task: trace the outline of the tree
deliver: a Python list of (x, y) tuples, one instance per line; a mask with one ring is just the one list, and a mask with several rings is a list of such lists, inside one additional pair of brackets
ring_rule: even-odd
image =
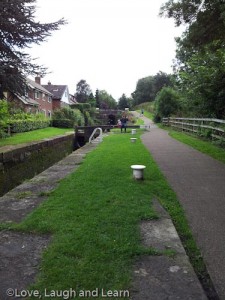
[(177, 80), (177, 85), (184, 98), (184, 106), (185, 110), (189, 115), (201, 117), (210, 117), (225, 118), (225, 69), (224, 60), (225, 46), (224, 42), (225, 36), (225, 8), (224, 1), (216, 0), (213, 1), (209, 0), (193, 0), (189, 1), (185, 0), (180, 0), (176, 2), (172, 0), (166, 3), (161, 9), (161, 14), (174, 19), (177, 26), (183, 23), (187, 24), (187, 28), (182, 37), (177, 39), (177, 43), (176, 58), (174, 66), (174, 70)]
[(224, 65), (225, 58), (224, 49), (218, 49), (214, 52), (210, 51), (201, 52), (193, 54), (189, 59), (185, 61), (183, 68), (178, 70), (178, 81), (182, 95), (184, 95), (186, 99), (184, 107), (188, 113), (190, 115), (201, 117), (208, 117), (225, 118), (225, 63)]
[(44, 41), (50, 36), (52, 31), (58, 30), (60, 26), (66, 24), (66, 22), (63, 18), (56, 22), (42, 24), (39, 22), (35, 22), (34, 18), (35, 10), (35, 5), (36, 0), (15, 0), (11, 1), (7, 0), (1, 0), (0, 5), (0, 85), (0, 98), (1, 98), (4, 90), (9, 90), (14, 93), (20, 94), (24, 94), (25, 82), (25, 78), (29, 75), (39, 74), (44, 75), (46, 72), (46, 68), (35, 64), (31, 57), (23, 51), (32, 44), (39, 44)]
[(225, 8), (224, 1), (218, 0), (180, 0), (176, 1), (170, 0), (163, 5), (160, 12), (161, 16), (165, 16), (169, 18), (173, 18), (177, 26), (184, 24), (188, 26), (186, 34), (187, 34), (189, 40), (194, 46), (199, 48), (216, 40), (225, 40)]
[(117, 105), (117, 104), (114, 98), (104, 90), (100, 90), (98, 91), (99, 103), (99, 108), (104, 109), (115, 109)]
[(152, 76), (149, 76), (138, 80), (135, 92), (132, 95), (134, 101), (134, 105), (137, 105), (145, 102), (149, 102), (154, 101), (157, 94), (164, 86), (168, 86), (172, 85), (171, 80), (171, 75), (169, 75), (163, 72), (159, 71), (156, 75)]
[(158, 94), (156, 98), (155, 105), (155, 115), (154, 117), (155, 121), (159, 121), (164, 117), (168, 117), (172, 115), (173, 114), (177, 113), (180, 108), (179, 97), (178, 93), (173, 89), (170, 87), (164, 87)]
[(98, 88), (97, 90), (96, 88), (95, 99), (96, 103), (96, 107), (98, 107), (99, 109), (100, 105), (99, 92)]
[(153, 101), (154, 99), (154, 80), (153, 76), (149, 76), (138, 80), (136, 87), (136, 89), (132, 94), (132, 96), (134, 100), (134, 105), (137, 105), (142, 103), (145, 102)]
[(87, 80), (82, 79), (77, 83), (75, 97), (79, 103), (88, 103), (91, 96), (91, 95), (93, 96), (91, 89), (89, 85), (86, 81)]
[(172, 86), (172, 75), (166, 73), (161, 71), (159, 71), (154, 77), (154, 87), (153, 85), (154, 91), (154, 96), (155, 98), (157, 94), (163, 87), (168, 86)]
[(118, 108), (122, 110), (126, 109), (124, 108), (129, 108), (130, 106), (128, 102), (128, 99), (125, 94), (121, 94), (123, 95), (119, 98), (118, 103)]

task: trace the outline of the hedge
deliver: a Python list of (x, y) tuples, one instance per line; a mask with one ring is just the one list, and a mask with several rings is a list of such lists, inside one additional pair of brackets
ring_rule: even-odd
[(10, 132), (13, 133), (18, 133), (30, 131), (38, 129), (45, 128), (50, 126), (50, 120), (11, 120), (8, 124), (10, 127)]
[(74, 121), (73, 121), (69, 119), (55, 119), (57, 120), (52, 120), (52, 125), (53, 127), (66, 128), (73, 128), (74, 126)]

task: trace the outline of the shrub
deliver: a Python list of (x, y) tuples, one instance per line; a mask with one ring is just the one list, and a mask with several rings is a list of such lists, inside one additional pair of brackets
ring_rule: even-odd
[(8, 103), (4, 100), (0, 100), (0, 138), (4, 138), (8, 136), (8, 132), (7, 134), (8, 128), (8, 117), (9, 119)]
[(50, 123), (50, 120), (11, 120), (9, 121), (10, 131), (13, 133), (18, 133), (30, 131), (43, 128), (49, 127)]
[(161, 89), (156, 98), (155, 105), (155, 110), (154, 121), (157, 122), (161, 121), (162, 118), (171, 116), (173, 114), (177, 113), (180, 108), (179, 97), (178, 93), (173, 89), (169, 87), (165, 87)]
[(67, 119), (59, 119), (61, 120), (57, 119), (59, 120), (52, 120), (52, 125), (53, 127), (66, 128), (72, 128), (74, 125), (74, 121)]
[[(83, 126), (84, 124), (84, 117), (81, 112), (81, 111), (77, 109), (73, 109), (65, 107), (64, 108), (58, 109), (55, 111), (54, 111), (52, 119), (53, 119), (53, 123), (52, 121), (53, 126), (56, 126), (53, 124), (57, 124), (56, 128), (62, 126), (63, 123), (66, 125), (65, 128), (68, 128), (69, 124), (71, 128), (77, 125), (79, 126)], [(59, 122), (60, 120), (65, 122)], [(69, 120), (70, 122), (67, 121)]]
[(77, 109), (81, 111), (82, 113), (86, 110), (90, 110), (91, 108), (91, 104), (89, 103), (79, 103), (71, 105), (72, 110), (73, 109)]

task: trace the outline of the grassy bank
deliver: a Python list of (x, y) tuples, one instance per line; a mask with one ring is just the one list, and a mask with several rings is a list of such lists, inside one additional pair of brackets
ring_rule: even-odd
[(8, 138), (0, 139), (0, 147), (3, 146), (10, 145), (14, 145), (26, 143), (34, 141), (37, 141), (45, 138), (49, 138), (58, 135), (65, 134), (66, 132), (73, 131), (73, 129), (64, 128), (60, 128), (49, 127), (42, 129), (21, 133), (13, 134), (12, 136)]
[(225, 149), (215, 145), (210, 141), (206, 141), (202, 140), (199, 138), (192, 135), (172, 130), (169, 128), (165, 126), (161, 126), (161, 128), (162, 128), (169, 131), (170, 136), (171, 136), (177, 140), (192, 147), (197, 150), (210, 156), (224, 163), (225, 163)]
[(144, 111), (144, 116), (148, 117), (149, 119), (153, 119), (154, 115), (154, 102), (144, 102), (146, 103), (142, 103), (136, 106), (135, 109), (136, 110), (139, 112), (141, 112), (142, 108)]
[[(130, 134), (120, 134), (114, 133), (107, 137), (93, 152), (89, 153), (77, 171), (62, 181), (59, 186), (40, 207), (33, 212), (23, 223), (15, 228), (30, 232), (49, 233), (54, 236), (51, 244), (44, 254), (39, 277), (34, 287), (40, 291), (46, 288), (50, 290), (63, 290), (72, 288), (77, 291), (84, 290), (95, 290), (96, 288), (108, 290), (120, 290), (129, 289), (132, 277), (131, 275), (132, 265), (136, 257), (142, 254), (160, 254), (155, 251), (141, 246), (138, 225), (140, 220), (157, 218), (151, 206), (151, 201), (155, 196), (168, 209), (189, 253), (191, 258), (200, 273), (205, 271), (201, 262), (201, 256), (195, 245), (182, 209), (179, 204), (175, 194), (168, 185), (152, 158), (139, 139), (136, 144), (130, 143)], [(144, 182), (135, 181), (132, 177), (132, 171), (130, 167), (133, 164), (142, 164), (146, 165)]]

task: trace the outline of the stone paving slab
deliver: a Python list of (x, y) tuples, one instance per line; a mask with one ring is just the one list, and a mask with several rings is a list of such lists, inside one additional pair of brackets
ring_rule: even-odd
[(177, 299), (184, 300), (204, 300), (208, 299), (200, 284), (198, 279), (191, 265), (175, 228), (169, 216), (161, 206), (158, 201), (154, 200), (153, 207), (159, 216), (158, 220), (143, 221), (140, 225), (142, 244), (147, 247), (152, 247), (157, 250), (162, 251), (170, 249), (175, 251), (175, 255), (171, 257), (165, 255), (153, 256), (143, 256), (139, 258), (134, 267), (133, 274), (134, 279), (131, 292), (131, 300), (173, 300)]
[(13, 294), (17, 290), (19, 292), (25, 289), (34, 282), (38, 271), (42, 253), (47, 247), (50, 241), (50, 237), (45, 235), (40, 236), (4, 230), (0, 232), (0, 238), (1, 242), (0, 249), (0, 297), (1, 300), (8, 300), (19, 299)]

